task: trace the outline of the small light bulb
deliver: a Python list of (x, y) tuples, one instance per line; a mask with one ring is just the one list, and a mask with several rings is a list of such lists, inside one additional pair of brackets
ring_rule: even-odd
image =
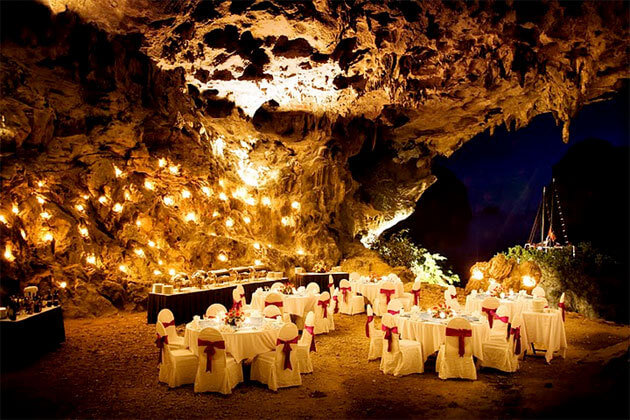
[(12, 252), (12, 248), (10, 243), (7, 243), (5, 246), (4, 258), (8, 261), (11, 262), (15, 260), (15, 257)]
[(83, 212), (85, 209), (83, 205), (82, 204), (79, 204), (75, 205), (76, 210), (80, 212)]
[(246, 224), (249, 224), (251, 222), (251, 218), (249, 216), (245, 216), (244, 215), (243, 220)]
[(258, 266), (262, 265), (262, 261), (257, 259), (254, 262), (256, 266)]
[(105, 196), (100, 196), (98, 199), (99, 203), (103, 204), (104, 205), (107, 201), (107, 197)]
[(282, 216), (281, 222), (283, 226), (288, 226), (290, 223), (290, 218), (288, 216), (284, 216), (283, 218)]
[(218, 182), (221, 187), (225, 187), (225, 183), (223, 179), (219, 179), (219, 181)]
[(155, 242), (151, 240), (148, 241), (148, 246), (153, 248), (154, 247), (156, 246)]
[(144, 187), (148, 190), (154, 190), (154, 183), (148, 180), (147, 179), (144, 183)]
[(91, 254), (86, 257), (86, 262), (93, 265), (96, 265), (96, 259), (95, 255)]
[(187, 199), (191, 197), (191, 192), (189, 190), (185, 189), (183, 189), (181, 193), (182, 197), (182, 198)]
[(140, 227), (142, 225), (142, 221), (139, 219), (137, 219), (135, 223), (137, 227)]
[(193, 212), (188, 212), (185, 218), (186, 221), (191, 222), (196, 222), (196, 214)]
[(170, 196), (165, 196), (163, 199), (164, 204), (168, 206), (172, 206), (174, 203), (174, 199)]
[(234, 225), (234, 221), (230, 218), (228, 218), (227, 220), (226, 218), (225, 224), (228, 228), (232, 227)]
[(214, 218), (215, 216), (215, 218), (220, 216), (220, 213), (218, 211), (214, 211), (212, 215)]
[(169, 268), (169, 272), (168, 270), (170, 276), (174, 276), (176, 274), (176, 270), (171, 268), (170, 270)]
[(122, 265), (118, 265), (120, 266), (118, 267), (121, 272), (126, 273), (127, 271), (127, 267), (125, 265), (121, 264)]
[(67, 282), (65, 281), (63, 281), (59, 284), (60, 288), (65, 289), (67, 286)]
[(117, 203), (113, 206), (112, 210), (117, 213), (121, 213), (123, 210), (123, 205), (121, 203)]
[(160, 168), (162, 168), (166, 166), (167, 162), (165, 158), (161, 158), (158, 160), (158, 164)]
[(292, 208), (297, 210), (298, 209), (300, 208), (300, 203), (296, 201), (293, 201), (291, 205)]
[(37, 200), (39, 204), (44, 204), (46, 201), (43, 197), (39, 196), (37, 196), (36, 199)]
[(37, 186), (41, 188), (45, 186), (45, 181), (41, 180), (37, 182)]
[(131, 199), (131, 195), (129, 191), (125, 191), (124, 194), (124, 196), (125, 200), (129, 200)]
[(20, 229), (20, 233), (23, 239), (26, 240), (27, 238), (26, 231), (25, 233), (24, 229)]
[(52, 217), (51, 214), (45, 211), (41, 213), (40, 212), (40, 216), (44, 219), (47, 220), (51, 218)]
[(134, 249), (134, 253), (139, 257), (144, 258), (145, 254), (143, 249), (139, 248), (135, 248), (137, 249)]
[(169, 172), (174, 175), (178, 174), (179, 172), (179, 167), (175, 165), (171, 165), (169, 168)]
[(123, 171), (121, 169), (114, 165), (115, 175), (117, 178), (121, 176), (123, 173)]
[(253, 247), (257, 250), (259, 250), (261, 248), (260, 243), (257, 242), (253, 244)]
[(89, 199), (89, 195), (85, 194), (81, 196), (83, 197), (82, 198), (86, 200)]
[(211, 196), (212, 192), (210, 188), (206, 186), (203, 186), (201, 189), (203, 194), (209, 197)]
[(2, 224), (6, 224), (8, 223), (6, 217), (4, 215), (0, 214), (0, 222), (4, 223)]
[(245, 199), (245, 203), (251, 206), (255, 205), (256, 203), (255, 199), (252, 197), (248, 197)]
[(271, 206), (271, 201), (269, 197), (266, 196), (262, 198), (261, 201), (262, 204), (268, 207)]
[(218, 257), (219, 261), (223, 262), (227, 261), (227, 256), (224, 254), (222, 253), (218, 255)]
[(20, 214), (19, 213), (19, 208), (17, 204), (13, 204), (12, 209), (12, 213), (16, 215)]
[(89, 237), (89, 231), (87, 227), (85, 226), (80, 226), (79, 225), (78, 230), (81, 236), (85, 238)]
[(47, 232), (42, 236), (42, 239), (46, 242), (51, 242), (54, 238), (52, 234), (53, 233)]
[(159, 259), (158, 261), (158, 265), (161, 265), (159, 266), (163, 265), (163, 260)]
[(305, 251), (301, 248), (300, 247), (297, 251), (297, 254), (300, 255), (304, 255), (305, 253)]
[(153, 273), (155, 276), (159, 276), (163, 273), (161, 271), (156, 269), (156, 270), (153, 271)]
[(228, 199), (227, 195), (223, 192), (222, 191), (219, 195), (220, 200), (225, 201), (229, 200)]

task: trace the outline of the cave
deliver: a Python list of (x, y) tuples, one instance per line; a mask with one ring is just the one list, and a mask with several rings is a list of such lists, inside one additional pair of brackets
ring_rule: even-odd
[[(2, 336), (2, 418), (152, 418), (205, 416), (272, 417), (628, 417), (628, 180), (627, 136), (618, 149), (596, 139), (574, 145), (571, 140), (581, 111), (628, 94), (630, 33), (628, 2), (399, 0), (392, 1), (158, 0), (29, 0), (1, 2), (0, 55), (0, 324)], [(471, 254), (450, 266), (437, 252), (463, 251), (468, 226), (477, 211), (469, 205), (465, 183), (447, 166), (450, 158), (483, 138), (516, 133), (544, 119), (558, 130), (554, 141), (572, 148), (553, 168), (554, 183), (545, 187), (573, 201), (566, 218), (579, 244), (565, 240), (559, 252), (573, 270), (583, 270), (587, 280), (568, 280), (569, 272), (550, 264), (540, 246), (494, 256)], [(568, 337), (553, 362), (525, 344), (511, 375), (497, 374), (485, 355), (485, 339), (493, 334), (492, 316), (463, 309), (478, 293), (498, 298), (548, 304), (538, 315), (555, 315)], [(250, 322), (268, 334), (267, 306), (280, 307), (281, 331), (291, 326), (318, 343), (316, 352), (306, 352), (312, 374), (295, 376), (302, 386), (275, 390), (277, 378), (263, 380), (264, 353), (239, 353), (226, 337), (227, 349), (198, 350), (197, 334), (228, 334)], [(394, 282), (396, 299), (411, 318), (425, 315), (444, 318), (473, 317), (484, 327), (474, 366), (476, 382), (442, 381), (449, 340), (435, 348), (389, 322), (390, 295), (381, 291), (383, 282)], [(403, 379), (378, 350), (381, 363), (367, 362), (372, 305), (388, 355), (393, 340), (420, 352), (421, 366)], [(238, 364), (242, 382), (225, 398), (207, 390), (213, 356), (222, 370), (222, 356)], [(277, 376), (286, 378), (292, 349), (275, 331), (268, 350), (286, 359)], [(178, 357), (200, 366), (195, 381), (181, 379), (174, 362)], [(210, 304), (223, 304), (226, 325), (211, 324)], [(612, 255), (578, 267), (575, 260), (601, 251)], [(526, 334), (526, 319), (519, 310), (512, 318)], [(602, 413), (588, 405), (603, 398), (609, 404)], [(276, 306), (265, 300), (274, 292), (284, 295)], [(509, 322), (506, 340), (514, 344), (517, 335)], [(583, 366), (589, 378), (576, 388)], [(596, 176), (581, 170), (594, 162)], [(309, 330), (309, 309), (314, 313), (314, 331)], [(614, 210), (604, 213), (592, 200)], [(545, 287), (547, 298), (533, 292)]]

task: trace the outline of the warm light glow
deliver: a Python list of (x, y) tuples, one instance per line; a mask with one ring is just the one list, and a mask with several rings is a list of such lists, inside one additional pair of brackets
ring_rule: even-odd
[(123, 205), (121, 203), (117, 203), (113, 206), (112, 210), (117, 213), (121, 213), (123, 210)]
[(234, 198), (241, 199), (245, 199), (247, 196), (247, 189), (243, 187), (239, 187), (234, 191), (232, 195)]
[(260, 250), (261, 246), (260, 247), (260, 243), (257, 242), (253, 244), (253, 246), (256, 250)]
[(117, 178), (121, 176), (123, 173), (123, 171), (116, 166), (114, 164), (115, 175)]
[(42, 236), (42, 240), (46, 242), (50, 242), (53, 241), (54, 238), (51, 232), (45, 232)]
[(154, 190), (155, 187), (153, 182), (146, 180), (144, 183), (144, 187), (149, 190)]
[(234, 225), (234, 221), (230, 218), (228, 218), (227, 220), (226, 218), (225, 224), (228, 228), (232, 227)]
[(214, 211), (212, 215), (214, 218), (215, 216), (215, 218), (220, 216), (220, 213), (218, 211)]
[(266, 206), (269, 207), (271, 206), (271, 201), (269, 197), (265, 196), (261, 199), (261, 203)]
[(186, 214), (185, 220), (188, 222), (196, 222), (197, 218), (196, 219), (196, 215), (194, 212), (190, 212)]
[(254, 262), (255, 265), (258, 266), (262, 265), (262, 261), (257, 259)]
[(118, 268), (121, 272), (126, 273), (127, 273), (127, 267), (125, 265), (121, 264)]
[(179, 172), (179, 167), (175, 165), (171, 165), (170, 167), (169, 165), (169, 172), (174, 175), (178, 174)]
[(41, 188), (45, 186), (45, 181), (41, 180), (37, 182), (37, 186)]
[(98, 199), (99, 203), (103, 204), (104, 205), (107, 201), (107, 197), (103, 196), (100, 196)]
[(79, 204), (75, 205), (76, 210), (80, 212), (83, 212), (85, 209), (83, 205), (82, 204)]
[(86, 258), (86, 262), (93, 265), (96, 265), (96, 258), (94, 254), (89, 254)]
[(378, 238), (382, 232), (394, 226), (401, 221), (406, 219), (413, 213), (413, 209), (406, 209), (397, 211), (389, 220), (384, 218), (377, 220), (375, 225), (368, 229), (367, 234), (360, 239), (360, 240), (364, 246), (369, 248)]
[(163, 199), (164, 204), (168, 206), (172, 206), (174, 203), (174, 199), (170, 196), (165, 196)]
[(12, 207), (12, 213), (16, 215), (20, 214), (19, 213), (19, 208), (17, 204), (13, 204)]
[(298, 250), (296, 251), (298, 255), (304, 255), (305, 253), (305, 252), (302, 248), (298, 248), (300, 249), (296, 249)]
[(131, 198), (131, 193), (128, 191), (124, 191), (124, 196), (125, 200), (130, 200)]
[(87, 238), (89, 237), (89, 231), (87, 227), (85, 226), (79, 226), (78, 229), (79, 232), (82, 237)]
[(481, 270), (477, 269), (473, 269), (472, 276), (471, 274), (471, 279), (476, 280), (482, 280), (484, 277), (483, 273)]
[(223, 262), (227, 261), (228, 258), (227, 257), (225, 254), (222, 253), (218, 255), (218, 257), (219, 261)]
[(167, 162), (165, 158), (160, 158), (158, 161), (158, 166), (161, 168), (165, 167), (167, 164)]
[(148, 241), (148, 246), (153, 248), (154, 247), (156, 246), (155, 242), (151, 240)]
[(256, 200), (252, 197), (248, 197), (244, 200), (245, 202), (245, 203), (251, 206), (255, 205), (256, 204)]
[(224, 151), (226, 144), (224, 139), (223, 136), (219, 136), (219, 137), (215, 139), (212, 143), (212, 149), (214, 154), (218, 156), (223, 157), (224, 155)]
[(284, 216), (283, 218), (282, 216), (281, 222), (283, 226), (288, 226), (290, 223), (291, 222), (289, 217), (288, 216)]
[(89, 195), (85, 194), (81, 196), (83, 197), (82, 198), (86, 200), (89, 199)]
[(168, 272), (170, 276), (174, 276), (176, 274), (176, 270), (171, 268)]
[(0, 222), (2, 222), (4, 224), (8, 224), (6, 217), (4, 215), (0, 214)]
[(40, 213), (40, 215), (42, 218), (47, 220), (51, 218), (52, 217), (51, 214), (45, 211), (45, 212)]
[(26, 231), (25, 233), (24, 229), (20, 229), (20, 233), (23, 239), (26, 240), (27, 238)]
[(191, 192), (189, 190), (185, 189), (184, 188), (181, 192), (181, 194), (182, 198), (187, 199), (191, 197)]
[(161, 271), (156, 269), (156, 270), (153, 271), (153, 274), (157, 276), (163, 275), (162, 274), (162, 272)]
[(291, 205), (292, 208), (298, 210), (300, 207), (300, 203), (296, 201), (293, 201)]
[(159, 259), (158, 261), (158, 265), (161, 265), (159, 266), (163, 265), (163, 260)]
[(15, 257), (12, 252), (12, 247), (10, 243), (6, 243), (5, 246), (4, 258), (8, 261), (11, 262), (15, 260)]
[(39, 204), (43, 204), (47, 201), (41, 196), (37, 196), (36, 199), (37, 200)]
[(67, 283), (65, 281), (61, 281), (63, 282), (59, 283), (59, 287), (63, 289), (65, 289), (67, 287)]
[(243, 216), (243, 221), (247, 224), (249, 224), (251, 222), (251, 218), (248, 216)]
[(533, 288), (536, 284), (536, 279), (528, 275), (524, 275), (522, 278), (522, 282), (523, 286), (529, 288)]
[(222, 191), (219, 195), (220, 200), (225, 201), (229, 200), (228, 199), (227, 195), (223, 192)]
[(225, 181), (223, 179), (219, 179), (218, 184), (219, 182), (219, 184), (222, 188), (225, 187)]
[(212, 191), (209, 187), (205, 186), (204, 185), (201, 189), (202, 193), (208, 197), (210, 197), (212, 195)]
[(142, 225), (142, 221), (139, 219), (137, 219), (135, 223), (137, 227), (140, 227)]
[(140, 248), (136, 248), (135, 250), (134, 248), (134, 253), (139, 257), (144, 258), (145, 256), (144, 250)]

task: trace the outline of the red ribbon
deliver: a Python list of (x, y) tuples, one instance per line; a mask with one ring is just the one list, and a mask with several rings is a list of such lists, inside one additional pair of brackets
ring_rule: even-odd
[(314, 352), (316, 352), (316, 348), (314, 336), (314, 326), (304, 326), (304, 329), (309, 332), (312, 337), (309, 351)]
[(175, 326), (176, 324), (175, 325), (175, 321), (174, 319), (168, 322), (162, 322), (162, 324), (165, 329), (169, 327), (170, 326)]
[(395, 290), (394, 289), (390, 290), (386, 289), (380, 289), (380, 293), (386, 295), (386, 303), (389, 304), (391, 297), (395, 292)]
[(374, 320), (374, 315), (370, 315), (372, 316), (367, 316), (367, 321), (365, 327), (366, 337), (370, 338), (370, 326), (369, 328), (370, 323)]
[(285, 358), (284, 369), (292, 369), (292, 367), (290, 359), (291, 348), (290, 344), (296, 344), (298, 343), (298, 339), (297, 335), (294, 339), (288, 340), (282, 340), (278, 338), (277, 341), (277, 345), (284, 345), (282, 350), (285, 354)]
[(343, 294), (344, 302), (347, 303), (348, 303), (348, 293), (350, 292), (351, 288), (352, 287), (340, 287), (339, 290), (341, 290)]
[(385, 333), (384, 339), (388, 340), (388, 352), (391, 352), (392, 338), (392, 334), (398, 334), (398, 331), (397, 327), (387, 327), (384, 325), (382, 325), (382, 330), (386, 332)]
[(493, 319), (495, 315), (496, 310), (494, 309), (483, 307), (482, 306), (481, 311), (486, 313), (487, 315), (489, 326), (491, 329), (493, 325)]
[(398, 315), (399, 313), (399, 311), (392, 310), (388, 310), (387, 312), (392, 315)]
[(225, 350), (225, 341), (210, 341), (206, 340), (198, 339), (198, 343), (197, 343), (199, 347), (205, 346), (206, 347), (204, 351), (206, 354), (207, 359), (206, 372), (211, 372), (211, 368), (212, 358), (216, 352), (215, 349), (216, 348)]
[(419, 300), (420, 290), (412, 290), (411, 292), (414, 296), (414, 305), (419, 305)]
[(562, 315), (563, 323), (565, 320), (565, 306), (564, 302), (559, 302), (558, 305), (559, 309), (560, 307), (562, 311)]
[(323, 317), (326, 318), (328, 314), (327, 309), (330, 302), (330, 299), (326, 300), (322, 300), (318, 301), (318, 305), (323, 307)]
[(456, 299), (457, 297), (456, 293), (455, 295), (450, 295), (451, 299)]
[(472, 330), (466, 329), (460, 329), (450, 328), (446, 327), (446, 336), (458, 337), (459, 351), (459, 356), (462, 357), (465, 355), (465, 337), (472, 337)]
[(278, 307), (279, 308), (283, 307), (283, 303), (282, 301), (274, 302), (268, 302), (266, 300), (264, 305), (265, 307), (273, 305)]
[(242, 307), (242, 301), (238, 300), (240, 301), (233, 301), (233, 304), (231, 309), (236, 310), (240, 310)]
[(278, 319), (278, 317), (281, 317), (281, 314), (276, 314), (278, 315), (271, 316), (265, 315), (265, 318), (270, 319)]
[(520, 327), (515, 327), (517, 328), (512, 328), (508, 331), (514, 336), (515, 344), (515, 354), (518, 355), (521, 353), (521, 338)]
[(336, 295), (335, 294), (332, 298), (335, 302), (334, 314), (337, 314), (339, 311), (339, 307), (338, 296)]
[(168, 337), (167, 335), (163, 336), (161, 336), (158, 334), (155, 342), (157, 347), (159, 350), (158, 364), (162, 364), (162, 354), (163, 348), (165, 344), (168, 344)]

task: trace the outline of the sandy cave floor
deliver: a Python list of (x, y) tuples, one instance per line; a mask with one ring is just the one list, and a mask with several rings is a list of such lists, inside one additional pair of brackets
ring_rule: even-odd
[(477, 381), (441, 381), (434, 371), (434, 356), (427, 361), (424, 374), (397, 378), (380, 374), (378, 362), (366, 362), (368, 341), (364, 334), (365, 315), (336, 315), (336, 332), (317, 337), (317, 353), (313, 354), (314, 374), (303, 375), (303, 386), (273, 392), (254, 382), (241, 383), (231, 396), (193, 393), (192, 385), (171, 389), (157, 381), (157, 351), (154, 344), (155, 326), (146, 324), (146, 313), (121, 313), (114, 316), (94, 319), (66, 320), (66, 342), (57, 350), (46, 355), (32, 365), (15, 372), (3, 372), (1, 378), (2, 418), (25, 417), (107, 418), (270, 417), (421, 417), (435, 418), (564, 417), (628, 417), (628, 355), (609, 362), (611, 355), (619, 355), (627, 349), (630, 327), (585, 319), (570, 313), (566, 324), (569, 347), (566, 360), (555, 358), (548, 366), (542, 357), (528, 357), (518, 373), (510, 375), (488, 370), (481, 370)]

